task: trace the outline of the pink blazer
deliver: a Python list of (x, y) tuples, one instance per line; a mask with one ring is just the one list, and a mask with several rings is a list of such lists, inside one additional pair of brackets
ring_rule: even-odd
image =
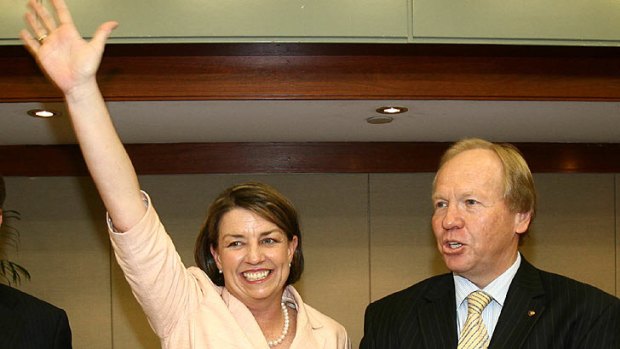
[[(224, 288), (214, 284), (202, 270), (196, 267), (185, 268), (149, 199), (145, 193), (148, 206), (147, 212), (138, 224), (125, 233), (117, 233), (108, 219), (111, 240), (117, 260), (136, 298), (141, 305), (153, 330), (161, 340), (162, 348), (179, 349), (188, 348), (215, 349), (240, 348), (270, 349), (258, 324), (247, 307)], [(347, 349), (351, 348), (351, 343), (343, 326), (304, 303), (299, 294), (292, 286), (287, 286), (284, 295), (294, 300), (298, 311), (296, 334), (291, 349)]]

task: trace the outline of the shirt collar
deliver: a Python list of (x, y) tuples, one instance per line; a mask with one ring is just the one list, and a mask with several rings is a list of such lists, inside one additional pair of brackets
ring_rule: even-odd
[[(519, 252), (516, 259), (516, 260), (507, 270), (481, 290), (491, 296), (493, 300), (501, 306), (503, 306), (508, 290), (513, 278), (516, 274), (521, 262), (521, 257)], [(453, 273), (453, 279), (454, 277), (456, 302), (457, 308), (461, 305), (470, 293), (480, 289), (473, 283), (467, 279)]]

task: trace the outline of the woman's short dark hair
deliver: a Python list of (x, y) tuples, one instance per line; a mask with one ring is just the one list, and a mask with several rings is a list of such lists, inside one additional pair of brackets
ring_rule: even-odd
[(250, 211), (275, 224), (286, 234), (288, 241), (292, 240), (295, 235), (298, 241), (293, 257), (286, 285), (290, 285), (299, 280), (304, 268), (304, 260), (302, 250), (302, 240), (297, 213), (291, 202), (274, 188), (263, 183), (249, 182), (232, 186), (221, 193), (209, 207), (206, 220), (197, 239), (195, 249), (195, 262), (210, 278), (216, 285), (224, 286), (223, 274), (220, 274), (210, 247), (217, 248), (218, 244), (220, 221), (225, 214), (235, 208), (242, 208)]

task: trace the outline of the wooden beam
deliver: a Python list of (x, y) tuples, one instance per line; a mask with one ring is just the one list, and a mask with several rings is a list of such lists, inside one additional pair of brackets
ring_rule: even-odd
[[(126, 147), (139, 174), (248, 173), (389, 173), (432, 172), (436, 171), (438, 160), (449, 143), (418, 143), (380, 142), (376, 143), (211, 143), (189, 144), (130, 144)], [(515, 143), (525, 156), (533, 172), (572, 173), (578, 172), (599, 173), (620, 173), (620, 144), (570, 144), (548, 143)], [(88, 175), (78, 147), (74, 145), (20, 146), (0, 146), (0, 172), (6, 176), (75, 176)]]
[[(98, 78), (105, 98), (111, 101), (160, 100), (313, 99), (428, 99), (620, 101), (620, 47), (555, 47), (533, 46), (373, 44), (157, 44), (117, 45), (107, 47)], [(44, 78), (25, 49), (15, 46), (3, 46), (0, 50), (0, 102), (59, 101), (61, 96)]]

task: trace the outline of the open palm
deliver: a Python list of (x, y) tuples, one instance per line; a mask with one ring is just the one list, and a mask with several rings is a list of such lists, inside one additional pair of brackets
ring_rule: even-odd
[[(29, 5), (33, 11), (26, 14), (26, 20), (30, 28), (21, 32), (21, 37), (28, 49), (35, 58), (41, 68), (48, 76), (65, 94), (69, 94), (73, 89), (93, 80), (100, 63), (106, 39), (117, 25), (117, 22), (107, 22), (101, 25), (90, 42), (83, 39), (80, 35), (63, 0), (53, 0), (53, 6), (59, 22), (58, 26), (52, 16), (39, 4), (31, 0)], [(46, 37), (41, 41), (37, 41), (31, 33), (39, 37)]]

